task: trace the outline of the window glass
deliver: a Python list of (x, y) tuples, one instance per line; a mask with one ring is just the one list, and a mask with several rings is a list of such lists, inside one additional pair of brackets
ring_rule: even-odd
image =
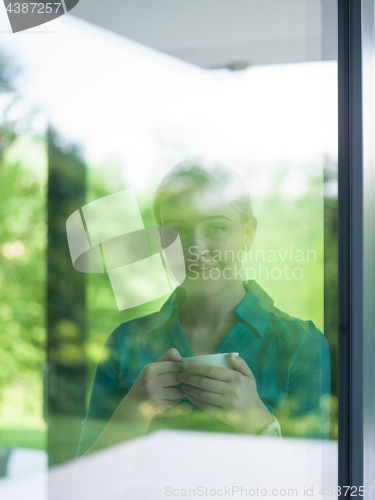
[[(132, 6), (112, 1), (94, 6), (84, 3), (30, 35), (0, 40), (3, 119), (1, 141), (3, 206), (0, 282), (3, 292), (0, 313), (4, 326), (4, 369), (1, 376), (0, 442), (13, 461), (1, 488), (20, 488), (16, 474), (45, 474), (48, 454), (50, 498), (70, 498), (73, 488), (80, 498), (163, 498), (167, 496), (317, 496), (337, 497), (337, 101), (335, 3), (312, 0), (267, 2), (162, 3), (158, 9), (147, 1)], [(39, 498), (47, 495), (46, 482), (38, 483)]]

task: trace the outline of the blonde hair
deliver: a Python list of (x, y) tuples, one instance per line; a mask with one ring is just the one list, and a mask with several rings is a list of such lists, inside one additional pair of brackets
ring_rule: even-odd
[(159, 225), (161, 224), (160, 213), (160, 204), (167, 199), (172, 199), (194, 190), (209, 187), (215, 188), (225, 200), (237, 210), (244, 219), (249, 219), (253, 217), (252, 207), (250, 197), (243, 180), (239, 174), (232, 169), (218, 162), (214, 162), (201, 157), (190, 157), (175, 165), (162, 180), (155, 193), (153, 204), (153, 212), (155, 219)]

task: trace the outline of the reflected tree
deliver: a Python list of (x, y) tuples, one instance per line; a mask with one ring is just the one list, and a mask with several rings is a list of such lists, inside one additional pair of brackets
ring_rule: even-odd
[(86, 330), (85, 305), (85, 275), (76, 271), (72, 265), (66, 234), (66, 219), (85, 203), (85, 164), (80, 160), (78, 150), (74, 147), (66, 147), (60, 143), (57, 134), (50, 128), (48, 134), (48, 197), (47, 202), (48, 222), (47, 269), (47, 338), (48, 374), (48, 448), (50, 465), (64, 462), (75, 457), (81, 430), (81, 421), (85, 416), (86, 386), (87, 374), (85, 352)]

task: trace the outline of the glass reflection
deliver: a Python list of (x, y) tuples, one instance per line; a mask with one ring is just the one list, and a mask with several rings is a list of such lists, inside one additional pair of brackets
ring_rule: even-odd
[[(104, 448), (162, 430), (201, 431), (271, 437), (279, 442), (283, 436), (323, 439), (329, 438), (330, 404), (330, 357), (327, 339), (312, 321), (303, 321), (275, 308), (273, 300), (257, 281), (257, 267), (249, 267), (249, 255), (256, 236), (258, 226), (245, 183), (236, 171), (219, 163), (195, 157), (177, 164), (163, 179), (156, 191), (153, 202), (153, 213), (158, 224), (162, 248), (168, 244), (163, 239), (163, 228), (172, 228), (178, 232), (183, 251), (186, 279), (175, 290), (158, 312), (123, 323), (109, 336), (96, 370), (78, 455), (86, 457)], [(195, 473), (189, 468), (189, 478)]]

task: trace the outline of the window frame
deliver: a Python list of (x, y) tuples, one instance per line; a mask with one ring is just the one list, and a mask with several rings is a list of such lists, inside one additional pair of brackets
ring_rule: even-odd
[[(375, 302), (374, 287), (374, 185), (373, 162), (374, 134), (374, 0), (338, 0), (338, 168), (339, 270), (339, 432), (338, 440), (339, 454), (339, 485), (364, 486), (366, 498), (375, 498), (375, 491), (368, 495), (367, 486), (374, 486), (374, 452), (375, 448), (374, 431), (375, 420), (374, 405), (374, 306)], [(351, 499), (342, 492), (340, 498)]]

